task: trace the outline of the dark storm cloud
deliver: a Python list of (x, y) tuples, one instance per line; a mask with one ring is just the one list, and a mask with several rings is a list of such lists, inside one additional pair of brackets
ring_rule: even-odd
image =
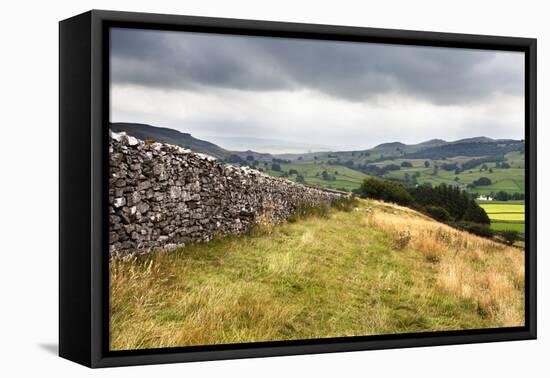
[(256, 91), (314, 89), (334, 97), (358, 101), (381, 95), (404, 95), (423, 99), (436, 104), (470, 103), (498, 93), (515, 96), (523, 95), (523, 64), (521, 54), (488, 51), (320, 41), (170, 32), (144, 31), (117, 29), (112, 31), (112, 81), (119, 84), (134, 84), (155, 88), (200, 90), (209, 87), (240, 89)]

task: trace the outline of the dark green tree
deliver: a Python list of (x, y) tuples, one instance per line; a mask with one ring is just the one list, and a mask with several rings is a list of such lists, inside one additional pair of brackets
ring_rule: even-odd
[(392, 202), (406, 206), (413, 205), (414, 203), (414, 199), (401, 184), (374, 178), (368, 178), (363, 181), (359, 190), (360, 194), (364, 197), (382, 200), (388, 202)]
[(474, 200), (470, 200), (467, 207), (463, 217), (463, 221), (484, 224), (490, 224), (490, 220), (484, 209), (479, 206)]

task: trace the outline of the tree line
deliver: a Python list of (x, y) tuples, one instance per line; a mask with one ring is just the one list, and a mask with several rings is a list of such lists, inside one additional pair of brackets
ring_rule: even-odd
[(400, 205), (412, 208), (442, 222), (487, 237), (493, 236), (489, 226), (490, 220), (485, 211), (466, 192), (455, 187), (443, 184), (433, 187), (429, 185), (412, 186), (408, 187), (396, 182), (374, 178), (366, 178), (355, 193), (362, 197), (396, 203)]

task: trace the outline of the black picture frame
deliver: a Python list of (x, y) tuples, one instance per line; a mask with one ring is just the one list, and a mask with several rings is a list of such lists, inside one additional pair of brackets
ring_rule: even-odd
[[(59, 356), (90, 367), (102, 367), (304, 354), (519, 340), (535, 339), (537, 326), (536, 305), (536, 51), (536, 39), (479, 35), (443, 33), (246, 20), (92, 10), (83, 14), (61, 21), (59, 25), (59, 205)], [(108, 351), (108, 311), (107, 192), (107, 157), (109, 111), (108, 28), (115, 26), (131, 28), (194, 31), (265, 36), (274, 36), (431, 46), (520, 51), (525, 53), (525, 130), (526, 152), (526, 197), (525, 298), (525, 327), (339, 338), (171, 348), (150, 350)]]

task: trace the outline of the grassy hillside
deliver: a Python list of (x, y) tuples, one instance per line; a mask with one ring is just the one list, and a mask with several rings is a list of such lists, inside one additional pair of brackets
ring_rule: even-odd
[(496, 163), (489, 163), (485, 164), (493, 171), (480, 171), (479, 167), (456, 174), (454, 171), (448, 171), (441, 169), (434, 171), (433, 166), (445, 163), (460, 163), (466, 160), (461, 157), (446, 159), (445, 161), (435, 160), (429, 160), (430, 164), (430, 168), (425, 168), (423, 164), (425, 160), (410, 160), (404, 159), (398, 160), (396, 164), (401, 164), (402, 161), (407, 161), (412, 163), (414, 167), (408, 168), (402, 168), (401, 170), (388, 173), (385, 178), (396, 178), (402, 180), (408, 175), (412, 177), (417, 171), (419, 175), (417, 179), (418, 183), (430, 183), (433, 185), (438, 185), (442, 183), (449, 184), (471, 184), (481, 177), (487, 177), (492, 181), (492, 185), (480, 186), (468, 190), (480, 194), (488, 194), (492, 192), (504, 191), (510, 193), (525, 193), (525, 172), (523, 168), (496, 168)]
[[(458, 173), (441, 169), (434, 171), (433, 166), (449, 163), (466, 161), (462, 156), (443, 161), (429, 160), (431, 166), (427, 168), (423, 165), (426, 160), (412, 159), (401, 159), (389, 160), (371, 164), (382, 167), (389, 164), (400, 164), (405, 161), (411, 163), (412, 167), (389, 172), (381, 177), (389, 179), (397, 179), (406, 183), (407, 176), (410, 180), (416, 173), (416, 180), (419, 184), (430, 183), (435, 186), (443, 183), (448, 185), (459, 184), (470, 184), (481, 177), (486, 177), (493, 181), (491, 185), (474, 187), (467, 191), (482, 194), (489, 194), (493, 192), (504, 191), (510, 193), (525, 193), (525, 172), (523, 168), (496, 168), (494, 163), (486, 164), (492, 171), (482, 171), (478, 168)], [(294, 169), (304, 176), (306, 183), (331, 188), (343, 188), (350, 190), (358, 188), (364, 178), (368, 175), (340, 164), (329, 164), (324, 160), (297, 160), (287, 164), (281, 164), (281, 170), (285, 172)], [(324, 171), (333, 174), (337, 172), (335, 181), (324, 180), (318, 175)], [(281, 172), (272, 171), (269, 164), (266, 171), (272, 175), (280, 176)], [(517, 166), (521, 165), (518, 161)]]
[[(350, 191), (359, 187), (361, 183), (367, 175), (343, 166), (335, 166), (323, 163), (319, 163), (314, 161), (294, 161), (289, 164), (280, 164), (281, 171), (276, 171), (272, 170), (272, 163), (262, 167), (266, 168), (266, 172), (274, 176), (280, 177), (283, 172), (287, 173), (293, 170), (297, 171), (304, 179), (306, 184), (335, 189), (345, 189)], [(323, 180), (322, 172), (327, 172), (329, 175), (334, 177), (334, 180)], [(296, 181), (298, 175), (289, 175), (289, 179)]]
[(455, 230), (408, 209), (375, 201), (361, 200), (358, 211), (344, 212), (332, 210), (325, 217), (312, 217), (256, 230), (249, 235), (219, 239), (205, 244), (190, 245), (177, 251), (111, 263), (110, 278), (111, 349), (128, 349), (348, 336), (515, 326), (523, 325), (524, 282), (523, 251)]
[[(502, 191), (512, 194), (517, 193), (521, 194), (525, 193), (525, 182), (524, 155), (517, 152), (511, 152), (504, 155), (504, 160), (510, 167), (501, 169), (496, 162), (480, 163), (474, 167), (456, 173), (454, 169), (446, 170), (440, 167), (455, 163), (459, 166), (473, 159), (480, 159), (486, 156), (457, 156), (440, 159), (418, 159), (403, 157), (392, 157), (388, 152), (388, 147), (378, 147), (371, 150), (368, 156), (360, 152), (321, 153), (305, 155), (299, 160), (292, 160), (290, 164), (280, 165), (283, 171), (294, 169), (303, 173), (307, 183), (332, 188), (343, 188), (350, 190), (358, 188), (361, 182), (358, 178), (363, 178), (368, 176), (360, 170), (361, 165), (375, 166), (381, 168), (390, 165), (397, 165), (401, 169), (390, 171), (380, 176), (381, 178), (394, 179), (411, 184), (416, 183), (420, 184), (429, 183), (435, 186), (443, 183), (448, 185), (461, 184), (470, 184), (482, 177), (487, 177), (492, 181), (491, 185), (478, 186), (469, 188), (468, 192), (480, 194), (488, 194)], [(324, 171), (341, 173), (346, 172), (351, 179), (337, 176), (338, 183), (319, 179), (315, 174)], [(281, 175), (268, 169), (268, 174)], [(387, 156), (381, 161), (377, 161), (381, 155)], [(402, 162), (411, 166), (401, 166)], [(353, 165), (345, 165), (353, 161)], [(427, 161), (428, 167), (424, 166)]]

